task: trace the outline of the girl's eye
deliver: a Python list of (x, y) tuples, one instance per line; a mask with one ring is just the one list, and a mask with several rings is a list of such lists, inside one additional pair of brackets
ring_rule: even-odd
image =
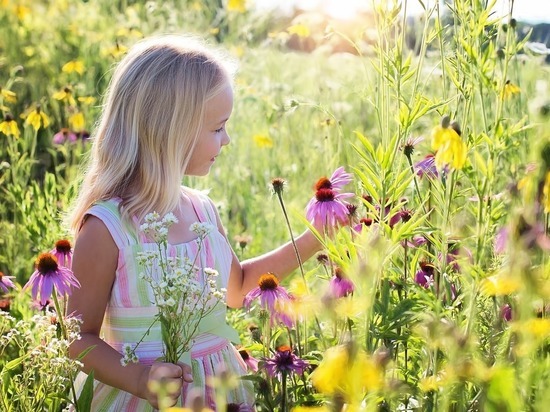
[(215, 133), (221, 133), (224, 129), (224, 127), (222, 127), (220, 128), (215, 130)]

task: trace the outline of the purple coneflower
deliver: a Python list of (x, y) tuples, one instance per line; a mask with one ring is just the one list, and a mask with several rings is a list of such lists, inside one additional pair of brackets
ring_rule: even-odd
[(354, 226), (354, 230), (359, 233), (361, 233), (364, 227), (370, 227), (373, 223), (373, 219), (369, 218), (361, 218), (358, 224)]
[(277, 375), (286, 375), (289, 373), (303, 374), (304, 370), (308, 366), (307, 362), (299, 358), (293, 354), (291, 348), (288, 346), (284, 345), (278, 348), (273, 358), (265, 359), (265, 366), (269, 375), (273, 377)]
[(510, 305), (508, 304), (506, 304), (501, 307), (501, 315), (504, 320), (508, 322), (512, 320), (512, 309)]
[(348, 184), (352, 181), (352, 175), (345, 171), (344, 167), (339, 167), (334, 171), (329, 180), (331, 184), (331, 189), (338, 191)]
[(306, 208), (306, 218), (315, 224), (323, 226), (334, 227), (338, 224), (345, 225), (349, 222), (347, 203), (343, 199), (355, 196), (351, 193), (341, 193), (329, 188), (321, 188), (316, 191), (315, 197), (311, 199)]
[(244, 306), (249, 308), (253, 300), (259, 298), (261, 307), (271, 312), (275, 311), (275, 304), (277, 300), (291, 301), (291, 298), (285, 288), (279, 285), (279, 281), (276, 275), (270, 272), (262, 275), (261, 276), (258, 282), (258, 286), (249, 292), (244, 299)]
[(77, 135), (68, 129), (66, 128), (62, 128), (59, 132), (54, 135), (52, 141), (53, 144), (62, 144), (68, 141), (69, 142), (74, 142), (78, 139)]
[(67, 268), (71, 268), (72, 262), (72, 247), (70, 241), (64, 239), (56, 241), (54, 249), (50, 253), (56, 257), (58, 264)]
[(421, 268), (415, 275), (415, 282), (419, 285), (425, 288), (429, 288), (433, 284), (434, 280), (434, 271), (435, 267), (431, 263), (427, 262), (419, 262)]
[(414, 166), (417, 175), (421, 178), (425, 176), (429, 178), (438, 178), (438, 173), (437, 168), (435, 164), (435, 158), (433, 154), (428, 154), (425, 158), (416, 163)]
[(3, 293), (7, 293), (9, 290), (9, 288), (14, 288), (15, 286), (12, 280), (10, 279), (13, 279), (13, 276), (8, 276), (3, 274), (5, 273), (1, 272), (0, 273), (0, 291)]
[(354, 285), (352, 281), (345, 275), (341, 268), (336, 268), (334, 275), (331, 279), (329, 283), (329, 291), (330, 295), (334, 298), (339, 298), (348, 296), (354, 292)]
[(247, 350), (243, 349), (239, 349), (239, 353), (246, 364), (251, 371), (256, 372), (258, 371), (258, 359), (254, 358)]
[(231, 404), (227, 404), (225, 411), (228, 412), (254, 412), (254, 410), (251, 406), (244, 403), (236, 404), (238, 403), (229, 403)]
[(406, 156), (409, 157), (412, 155), (416, 146), (417, 145), (424, 140), (424, 136), (413, 137), (411, 134), (406, 140), (404, 144), (401, 147), (401, 148)]
[(57, 258), (52, 253), (41, 253), (37, 259), (35, 265), (36, 269), (23, 289), (32, 288), (32, 298), (41, 302), (45, 302), (51, 298), (54, 288), (59, 295), (71, 294), (71, 287), (81, 287), (78, 281), (74, 276), (71, 270), (58, 264)]

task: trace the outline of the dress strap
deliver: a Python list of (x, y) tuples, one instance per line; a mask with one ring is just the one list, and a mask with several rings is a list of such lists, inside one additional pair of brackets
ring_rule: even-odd
[(116, 200), (112, 199), (111, 200), (96, 202), (86, 213), (86, 215), (92, 215), (100, 219), (105, 225), (109, 231), (115, 243), (120, 250), (130, 245), (138, 243), (136, 235), (133, 234), (134, 230), (131, 230), (122, 220), (120, 212), (118, 207), (120, 203)]

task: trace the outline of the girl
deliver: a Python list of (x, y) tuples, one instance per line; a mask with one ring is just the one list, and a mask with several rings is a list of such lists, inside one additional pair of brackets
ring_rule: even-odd
[[(162, 338), (158, 321), (137, 351), (139, 362), (121, 366), (123, 344), (134, 344), (145, 332), (158, 312), (154, 304), (150, 285), (137, 275), (136, 255), (148, 245), (138, 229), (146, 214), (156, 210), (161, 216), (171, 211), (178, 220), (168, 230), (168, 244), (182, 258), (196, 253), (197, 235), (189, 229), (193, 222), (212, 222), (218, 229), (209, 234), (199, 252), (198, 260), (217, 270), (227, 291), (226, 304), (231, 307), (240, 307), (247, 292), (256, 286), (260, 276), (269, 271), (284, 277), (297, 268), (298, 263), (290, 243), (257, 258), (239, 262), (227, 239), (215, 207), (205, 194), (180, 185), (184, 176), (203, 176), (207, 174), (224, 146), (231, 142), (225, 127), (233, 107), (232, 70), (226, 60), (194, 39), (181, 36), (161, 36), (139, 42), (118, 65), (111, 80), (101, 118), (95, 135), (88, 169), (71, 215), (71, 224), (76, 236), (72, 269), (82, 286), (70, 295), (67, 309), (82, 318), (81, 338), (69, 348), (73, 357), (92, 347), (83, 359), (83, 372), (77, 381), (77, 387), (93, 369), (95, 381), (92, 411), (146, 411), (158, 407), (157, 395), (148, 389), (157, 381), (170, 382), (169, 402), (173, 405), (180, 401), (185, 404), (189, 389), (200, 390), (208, 407), (215, 409), (213, 388), (208, 385), (210, 375), (222, 368), (236, 375), (245, 374), (245, 367), (240, 355), (222, 332), (202, 333), (194, 339), (190, 365), (165, 363), (157, 360), (162, 356)], [(228, 395), (227, 402), (253, 407), (255, 397), (247, 381), (240, 381), (239, 386)], [(300, 255), (306, 260), (322, 247), (309, 230), (296, 239)], [(225, 305), (219, 305), (224, 311), (217, 316), (225, 320)]]

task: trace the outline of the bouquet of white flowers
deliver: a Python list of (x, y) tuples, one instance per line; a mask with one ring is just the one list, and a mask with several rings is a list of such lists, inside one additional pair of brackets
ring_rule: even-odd
[(169, 256), (167, 239), (169, 226), (178, 221), (171, 212), (161, 219), (158, 213), (154, 212), (145, 216), (145, 223), (139, 227), (157, 246), (154, 250), (143, 251), (138, 254), (138, 262), (145, 270), (139, 276), (150, 284), (158, 311), (157, 315), (146, 333), (135, 346), (127, 345), (124, 349), (123, 365), (137, 361), (136, 349), (156, 322), (160, 322), (163, 342), (163, 361), (174, 363), (180, 361), (190, 364), (190, 352), (194, 338), (198, 333), (201, 320), (208, 316), (225, 296), (225, 289), (218, 287), (218, 272), (211, 268), (201, 268), (196, 265), (206, 236), (216, 228), (209, 223), (193, 223), (189, 229), (197, 234), (197, 253), (192, 258)]

